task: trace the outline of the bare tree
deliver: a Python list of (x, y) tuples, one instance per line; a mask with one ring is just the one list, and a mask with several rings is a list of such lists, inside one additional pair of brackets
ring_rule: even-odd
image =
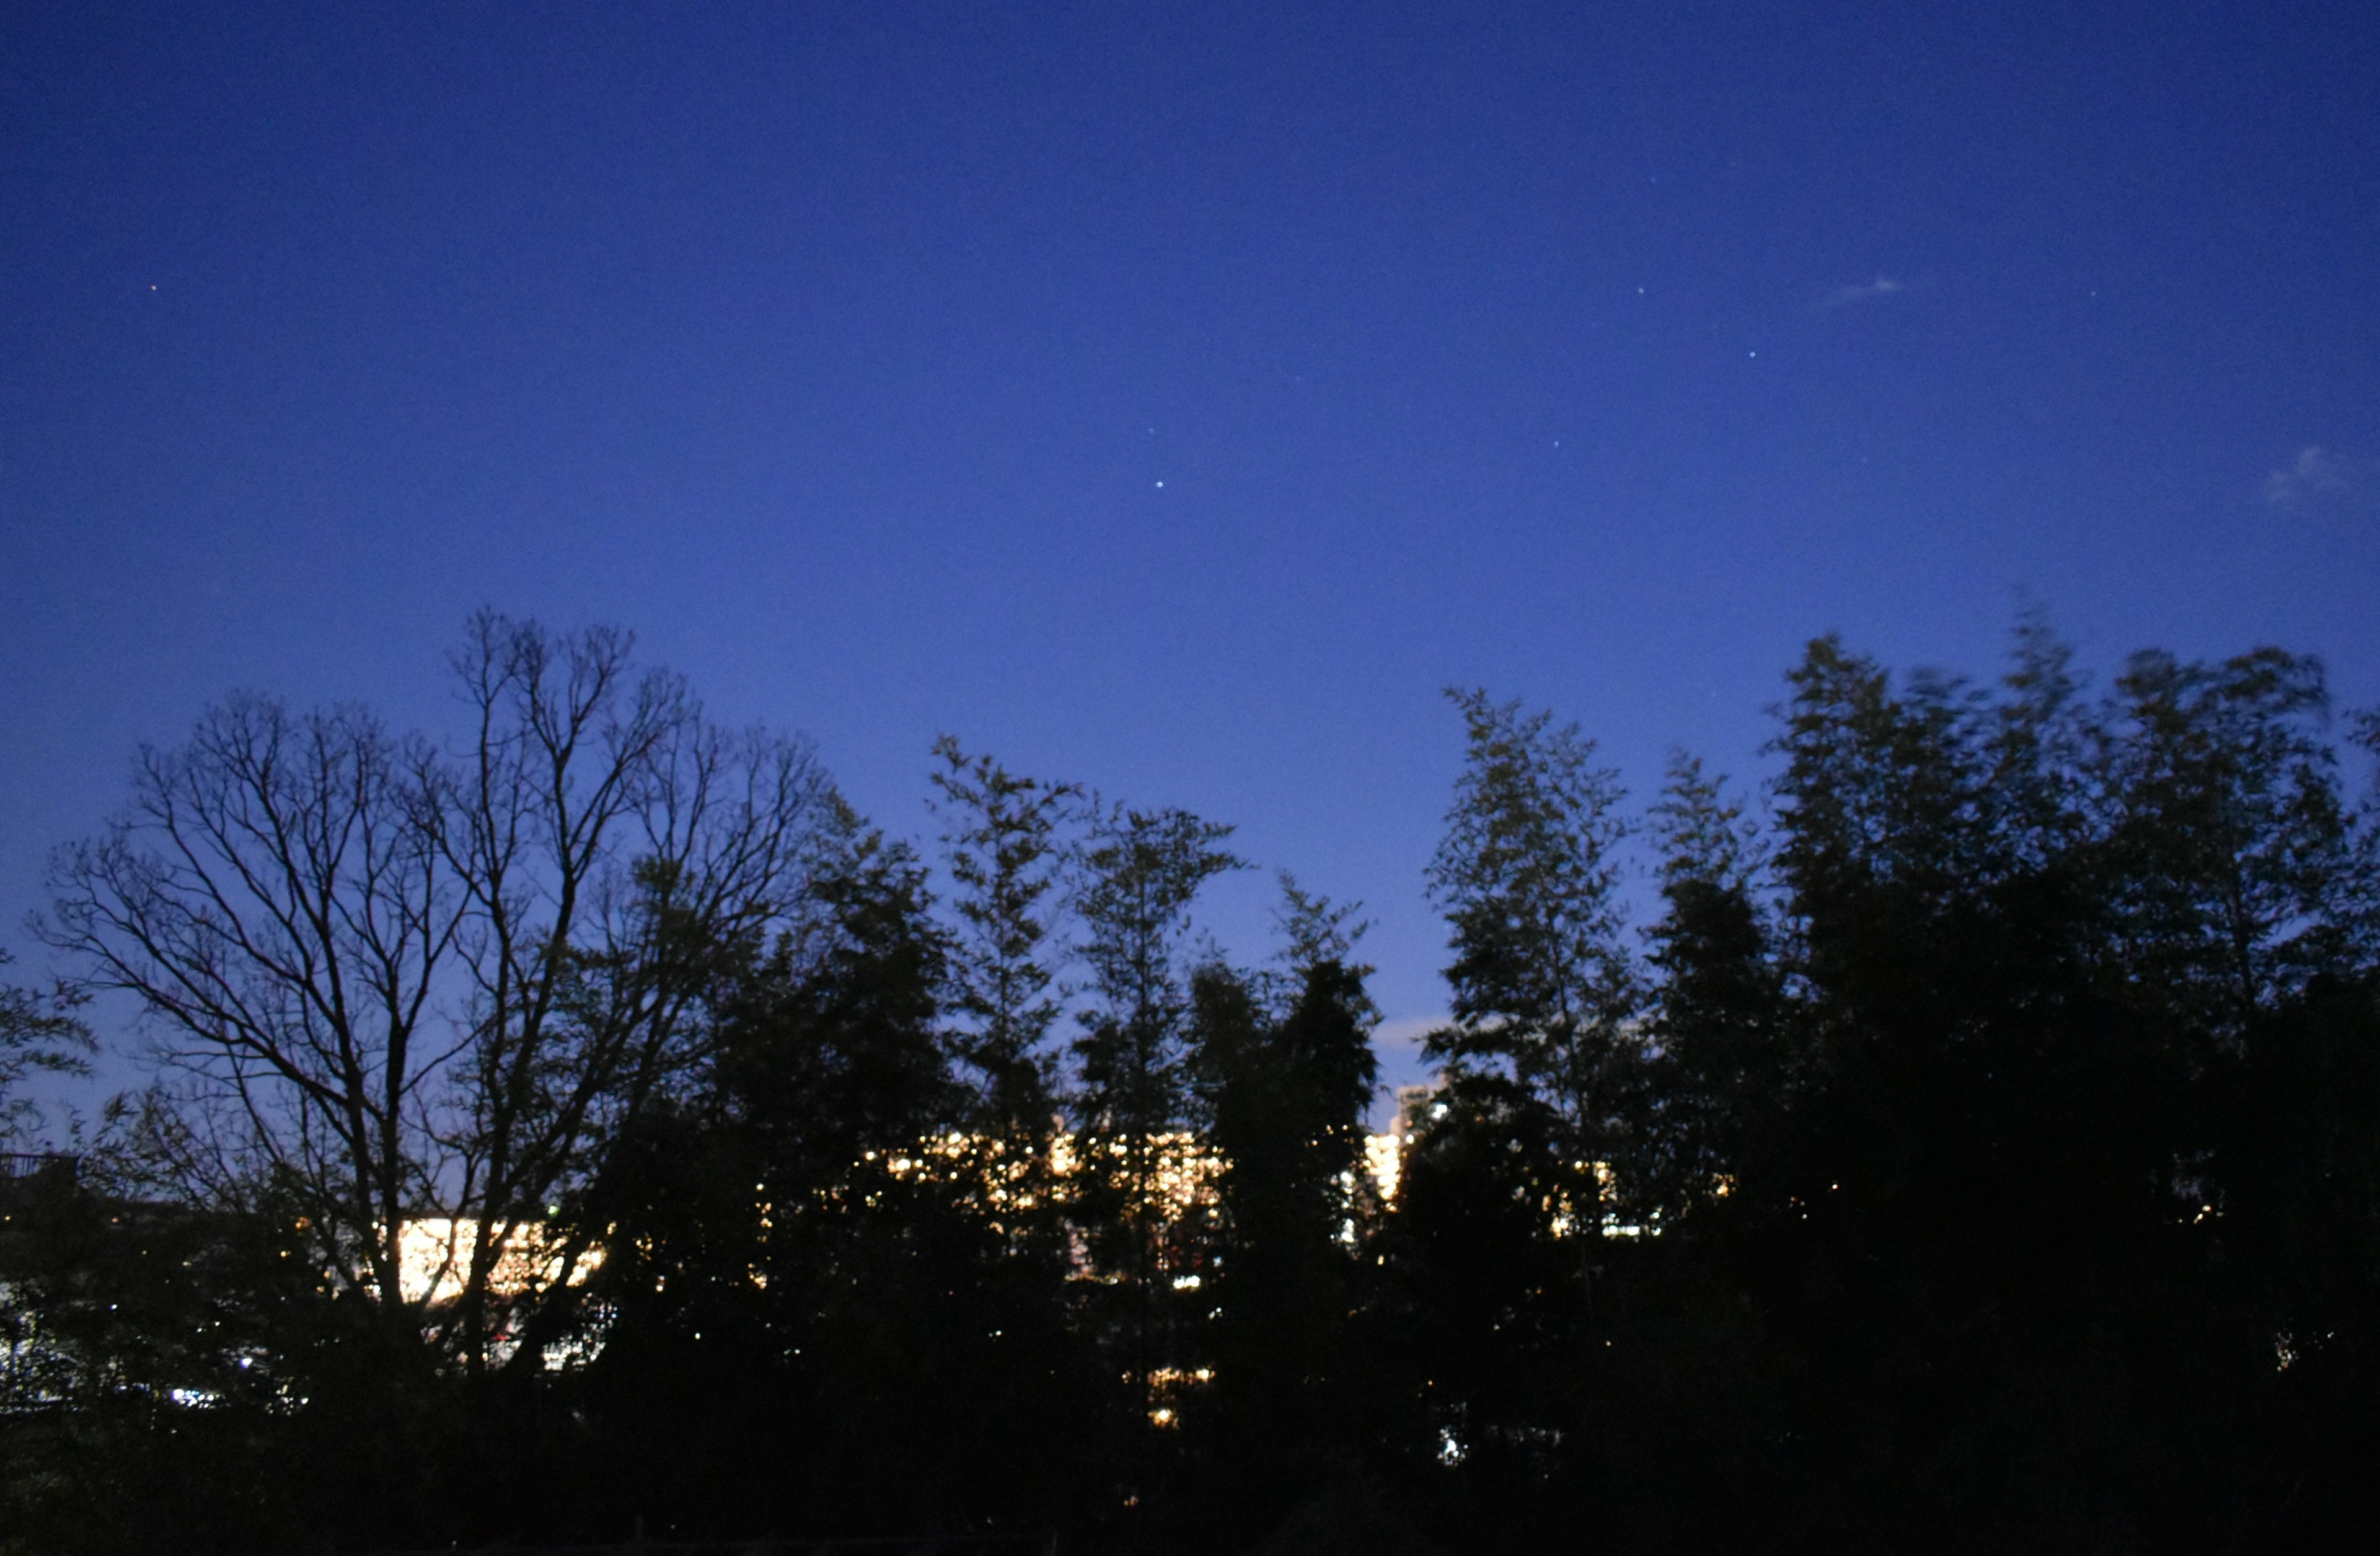
[[(300, 716), (264, 698), (239, 697), (204, 715), (188, 745), (140, 755), (130, 807), (99, 837), (57, 857), (47, 939), (81, 960), (88, 985), (132, 992), (148, 1012), (179, 1109), (208, 1115), (209, 1127), (158, 1135), (212, 1143), (176, 1160), (190, 1192), (237, 1199), (267, 1184), (298, 1201), (327, 1270), (471, 1368), (511, 1352), (524, 1314), (586, 1253), (577, 1244), (548, 1251), (540, 1279), (497, 1281), (500, 1261), (601, 1166), (603, 1148), (700, 1054), (697, 1011), (722, 960), (794, 908), (829, 786), (805, 748), (786, 737), (720, 730), (674, 675), (635, 668), (627, 634), (601, 628), (567, 636), (484, 612), (453, 661), (474, 723), (456, 751), (395, 735), (353, 706)], [(456, 1232), (434, 1282), (405, 1270), (406, 1225), (437, 1220)]]

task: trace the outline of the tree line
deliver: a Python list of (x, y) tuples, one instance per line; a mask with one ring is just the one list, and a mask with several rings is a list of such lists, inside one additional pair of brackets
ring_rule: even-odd
[(1236, 966), (1196, 928), (1201, 888), (1239, 869), (1228, 827), (1178, 809), (1135, 809), (941, 740), (931, 754), (935, 837), (899, 839), (856, 812), (800, 741), (717, 725), (680, 678), (638, 665), (628, 636), (480, 615), (450, 662), (468, 724), (448, 742), (391, 731), (367, 710), (232, 699), (170, 750), (143, 750), (118, 818), (56, 857), (42, 934), (69, 982), (0, 1003), (0, 1102), (15, 1149), (39, 1124), (8, 1090), (91, 1052), (77, 999), (138, 1009), (154, 1079), (0, 1185), (0, 1551), (297, 1550), (932, 1534), (1091, 1550), (2224, 1550), (2343, 1547), (2380, 1512), (2362, 1465), (2380, 1416), (2380, 849), (2368, 770), (2380, 723), (2335, 718), (2318, 663), (2272, 649), (2209, 663), (2143, 652), (2094, 690), (2047, 628), (2028, 620), (1995, 682), (1888, 671), (1825, 637), (1790, 671), (1764, 784), (1739, 789), (1682, 755), (1640, 806), (1576, 726), (1478, 691), (1453, 694), (1465, 755), (1427, 883), (1447, 923), (1451, 1016), (1425, 1044), (1439, 1081), (1410, 1111), (1393, 1190), (1366, 1170), (1376, 1069), (1357, 914), (1282, 878), (1275, 954)]

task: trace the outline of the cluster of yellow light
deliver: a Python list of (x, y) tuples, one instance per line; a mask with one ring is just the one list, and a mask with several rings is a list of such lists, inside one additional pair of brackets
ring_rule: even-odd
[(1148, 1417), (1153, 1426), (1169, 1428), (1178, 1425), (1179, 1416), (1176, 1405), (1184, 1391), (1212, 1383), (1215, 1374), (1211, 1368), (1190, 1369), (1164, 1367), (1151, 1369), (1147, 1376)]
[(1585, 1227), (1606, 1238), (1636, 1238), (1646, 1234), (1648, 1228), (1644, 1224), (1621, 1222), (1607, 1206), (1616, 1185), (1616, 1174), (1607, 1161), (1573, 1161), (1572, 1167), (1581, 1172), (1590, 1172), (1597, 1187), (1582, 1211), (1578, 1198), (1567, 1192), (1558, 1190), (1542, 1200), (1540, 1208), (1548, 1214), (1549, 1234), (1557, 1239), (1567, 1238)]
[[(865, 1154), (901, 1179), (958, 1177), (980, 1185), (990, 1207), (1004, 1210), (1033, 1207), (1037, 1180), (1061, 1195), (1103, 1161), (1110, 1173), (1123, 1167), (1133, 1155), (1131, 1141), (1114, 1137), (1090, 1142), (1069, 1130), (1053, 1133), (1042, 1161), (999, 1138), (953, 1131), (925, 1138), (908, 1151), (890, 1154), (871, 1151)], [(1173, 1216), (1213, 1201), (1215, 1185), (1227, 1165), (1222, 1157), (1188, 1130), (1160, 1132), (1148, 1137), (1147, 1168), (1159, 1202)]]
[[(997, 1137), (951, 1131), (924, 1138), (905, 1152), (866, 1151), (864, 1161), (882, 1163), (894, 1176), (905, 1179), (962, 1176), (985, 1185), (990, 1201), (1000, 1209), (1030, 1208), (1037, 1178), (1059, 1187), (1075, 1181), (1095, 1157), (1105, 1156), (1113, 1170), (1132, 1156), (1131, 1141), (1111, 1136), (1089, 1147), (1072, 1130), (1053, 1133), (1041, 1161)], [(1162, 1202), (1177, 1212), (1211, 1200), (1214, 1185), (1228, 1168), (1227, 1160), (1188, 1130), (1166, 1131), (1150, 1137), (1151, 1175)], [(1382, 1201), (1394, 1200), (1405, 1139), (1394, 1132), (1366, 1136), (1364, 1171)]]
[[(1170, 1131), (1152, 1136), (1147, 1144), (1151, 1159), (1148, 1168), (1159, 1201), (1170, 1214), (1178, 1216), (1214, 1200), (1216, 1185), (1226, 1168), (1224, 1158), (1187, 1131)], [(1133, 1153), (1128, 1140), (1113, 1139), (1107, 1142), (1108, 1154), (1118, 1163), (1127, 1162)]]
[(1062, 1137), (1053, 1143), (1046, 1160), (999, 1137), (953, 1130), (924, 1137), (907, 1150), (888, 1152), (870, 1150), (862, 1154), (864, 1161), (880, 1164), (897, 1179), (955, 1182), (979, 1194), (981, 1209), (1010, 1214), (1036, 1207), (1044, 1193), (1061, 1190), (1072, 1166)]
[[(1124, 1166), (1132, 1153), (1130, 1141), (1111, 1137), (1087, 1143), (1071, 1130), (1052, 1134), (1043, 1158), (999, 1137), (953, 1130), (923, 1138), (906, 1151), (864, 1153), (899, 1179), (955, 1179), (977, 1186), (990, 1210), (1008, 1213), (1033, 1209), (1044, 1192), (1063, 1198), (1098, 1158), (1105, 1158), (1111, 1173)], [(468, 1218), (422, 1218), (405, 1222), (399, 1237), (400, 1291), (405, 1302), (437, 1305), (460, 1295), (478, 1234), (478, 1222)], [(1158, 1202), (1170, 1218), (1214, 1203), (1216, 1188), (1230, 1163), (1191, 1131), (1175, 1129), (1150, 1137), (1148, 1170)], [(521, 1223), (506, 1240), (489, 1276), (489, 1295), (507, 1300), (560, 1283), (580, 1284), (601, 1264), (601, 1248), (584, 1249), (565, 1269), (563, 1249), (533, 1223)], [(1363, 1171), (1381, 1204), (1393, 1205), (1399, 1191), (1407, 1140), (1402, 1130), (1366, 1136)], [(1554, 1235), (1566, 1236), (1578, 1225), (1565, 1197), (1563, 1203), (1547, 1205)], [(1612, 1224), (1605, 1218), (1604, 1235), (1636, 1235), (1641, 1229)], [(1609, 1185), (1609, 1167), (1591, 1163), (1599, 1188)], [(762, 1206), (764, 1226), (772, 1207)], [(1353, 1179), (1342, 1180), (1352, 1195)]]
[(1365, 1166), (1380, 1199), (1385, 1203), (1393, 1203), (1401, 1177), (1402, 1157), (1405, 1143), (1402, 1136), (1396, 1133), (1368, 1134), (1365, 1141)]
[[(1050, 1138), (1043, 1172), (1033, 1154), (1000, 1138), (953, 1130), (922, 1139), (906, 1152), (865, 1152), (900, 1179), (956, 1177), (979, 1186), (990, 1210), (1012, 1211), (1032, 1209), (1042, 1187), (1062, 1194), (1086, 1172), (1094, 1158), (1105, 1157), (1111, 1171), (1123, 1167), (1132, 1153), (1130, 1141), (1110, 1137), (1087, 1149), (1075, 1132), (1058, 1132)], [(405, 1222), (399, 1233), (399, 1294), (407, 1304), (441, 1305), (461, 1295), (480, 1225), (471, 1218), (419, 1218)], [(507, 1300), (560, 1283), (580, 1284), (601, 1264), (601, 1248), (585, 1249), (565, 1268), (565, 1251), (534, 1222), (517, 1224), (499, 1252), (487, 1282), (490, 1295)], [(1151, 1136), (1148, 1170), (1159, 1203), (1173, 1217), (1211, 1203), (1229, 1162), (1191, 1131), (1175, 1130)], [(1393, 1202), (1400, 1183), (1403, 1138), (1390, 1133), (1368, 1135), (1365, 1142), (1365, 1171), (1382, 1202)]]
[[(923, 1138), (905, 1151), (864, 1153), (864, 1161), (880, 1164), (898, 1179), (955, 1180), (978, 1186), (989, 1209), (1004, 1212), (1032, 1209), (1042, 1192), (1062, 1197), (1099, 1160), (1112, 1173), (1125, 1167), (1134, 1151), (1130, 1140), (1113, 1136), (1088, 1141), (1072, 1130), (1053, 1132), (1041, 1157), (996, 1137), (953, 1130)], [(1213, 1201), (1216, 1186), (1230, 1166), (1227, 1160), (1191, 1131), (1175, 1129), (1149, 1137), (1148, 1171), (1158, 1200), (1169, 1214), (1177, 1216)], [(1381, 1203), (1393, 1203), (1400, 1182), (1405, 1137), (1394, 1132), (1366, 1136), (1363, 1172)]]
[[(953, 1182), (994, 1219), (994, 1230), (1004, 1230), (997, 1218), (1032, 1209), (1044, 1195), (1062, 1206), (1097, 1174), (1113, 1184), (1130, 1174), (1153, 1190), (1150, 1206), (1161, 1222), (1177, 1222), (1200, 1209), (1215, 1206), (1219, 1184), (1231, 1168), (1227, 1159), (1190, 1130), (1172, 1130), (1147, 1137), (1139, 1161), (1130, 1137), (1087, 1136), (1062, 1128), (1051, 1133), (1042, 1155), (996, 1137), (950, 1131), (923, 1138), (907, 1150), (864, 1152), (863, 1161), (880, 1164), (898, 1179)], [(1402, 1132), (1366, 1136), (1361, 1173), (1382, 1206), (1394, 1203), (1405, 1141)], [(1352, 1249), (1358, 1242), (1355, 1214), (1359, 1173), (1352, 1170), (1339, 1179), (1349, 1210), (1341, 1228), (1341, 1241)], [(1075, 1235), (1075, 1279), (1111, 1282), (1122, 1278), (1119, 1272), (1099, 1269), (1079, 1233)], [(1195, 1271), (1171, 1275), (1173, 1290), (1200, 1290), (1204, 1278)]]
[[(399, 1295), (406, 1303), (437, 1306), (461, 1295), (480, 1234), (478, 1221), (468, 1218), (420, 1218), (403, 1222), (398, 1235)], [(559, 1284), (582, 1283), (602, 1263), (601, 1247), (582, 1250), (574, 1259), (537, 1224), (518, 1223), (498, 1250), (487, 1281), (488, 1295), (504, 1301)]]

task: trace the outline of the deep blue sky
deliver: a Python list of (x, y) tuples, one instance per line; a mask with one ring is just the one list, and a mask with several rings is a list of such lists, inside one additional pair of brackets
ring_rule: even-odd
[[(724, 716), (804, 729), (861, 806), (916, 831), (927, 746), (943, 729), (1032, 770), (1240, 822), (1245, 852), (1371, 906), (1382, 1004), (1408, 1022), (1441, 1008), (1441, 939), (1419, 885), (1460, 748), (1440, 687), (1478, 682), (1580, 719), (1642, 790), (1679, 742), (1750, 772), (1782, 671), (1807, 636), (1834, 627), (1892, 662), (1990, 669), (2025, 590), (2104, 667), (2142, 644), (2220, 654), (2268, 640), (2325, 655), (2345, 701), (2380, 701), (2380, 26), (2363, 5), (848, 6), (45, 6), (15, 0), (0, 47), (0, 913), (34, 906), (43, 853), (115, 806), (136, 742), (173, 740), (207, 699), (241, 685), (441, 720), (440, 653), (473, 606), (631, 625)], [(1216, 897), (1218, 930), (1246, 951), (1263, 917), (1253, 881)]]

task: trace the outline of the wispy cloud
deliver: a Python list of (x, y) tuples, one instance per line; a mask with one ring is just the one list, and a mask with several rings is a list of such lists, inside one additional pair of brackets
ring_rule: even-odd
[(1874, 281), (1865, 284), (1842, 286), (1818, 301), (1816, 306), (1823, 310), (1833, 310), (1899, 293), (1905, 289), (1901, 282), (1879, 274)]
[(1448, 1025), (1451, 1017), (1439, 1015), (1384, 1020), (1374, 1031), (1373, 1040), (1376, 1047), (1385, 1050), (1409, 1050), (1417, 1053), (1422, 1041), (1432, 1032)]
[(2370, 504), (2380, 492), (2374, 462), (2339, 456), (2321, 445), (2310, 444), (2302, 448), (2289, 464), (2270, 473), (2264, 485), (2264, 499), (2267, 506), (2279, 511), (2301, 512), (2361, 507)]

